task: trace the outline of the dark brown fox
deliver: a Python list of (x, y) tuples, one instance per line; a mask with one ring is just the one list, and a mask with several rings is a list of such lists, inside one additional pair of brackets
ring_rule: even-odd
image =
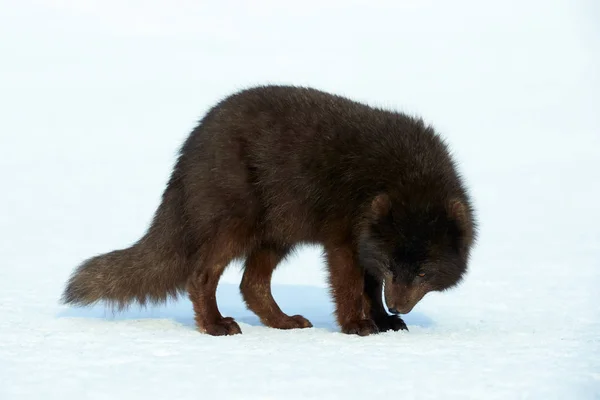
[(323, 245), (337, 320), (343, 332), (362, 335), (407, 328), (400, 317), (386, 313), (382, 293), (391, 314), (407, 314), (428, 291), (443, 291), (456, 285), (464, 276), (475, 235), (474, 215), (470, 200), (445, 144), (429, 125), (404, 114), (375, 108), (341, 97), (306, 87), (268, 86), (245, 90), (226, 98), (209, 111), (184, 143), (159, 207), (146, 234), (133, 247), (94, 257), (80, 265), (69, 280), (62, 301), (85, 306), (103, 300), (121, 309), (132, 303), (159, 303), (186, 290), (192, 302), (198, 329), (214, 336), (242, 333), (236, 321), (219, 313), (215, 295), (220, 276), (233, 259), (246, 259), (240, 289), (247, 306), (268, 326), (283, 329), (311, 327), (311, 323), (301, 315), (289, 316), (283, 313), (271, 295), (271, 275), (278, 264), (300, 242)]

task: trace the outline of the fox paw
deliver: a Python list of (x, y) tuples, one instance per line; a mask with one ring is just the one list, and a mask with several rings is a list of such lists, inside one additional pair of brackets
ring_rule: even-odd
[(309, 328), (313, 327), (312, 323), (307, 319), (300, 315), (293, 315), (295, 316), (291, 316), (291, 319), (295, 321), (297, 325), (297, 328)]
[(221, 319), (215, 323), (207, 325), (203, 329), (205, 333), (214, 336), (223, 336), (230, 335), (241, 334), (242, 332), (239, 326), (232, 317), (227, 317)]
[(369, 319), (364, 319), (362, 320), (354, 321), (347, 323), (342, 326), (342, 332), (346, 334), (355, 334), (361, 336), (367, 336), (367, 335), (379, 333), (379, 329), (373, 320)]
[(300, 315), (294, 315), (287, 318), (277, 322), (280, 322), (275, 327), (279, 329), (290, 329), (309, 328), (313, 326), (311, 322), (302, 316)]
[(377, 326), (380, 332), (383, 332), (391, 330), (395, 331), (404, 330), (409, 331), (404, 321), (399, 316), (395, 315), (385, 315), (375, 320)]
[(268, 326), (272, 328), (287, 330), (291, 329), (308, 328), (312, 327), (312, 323), (301, 315), (297, 315), (291, 316), (284, 315), (277, 318), (271, 318), (267, 320), (261, 319), (264, 325)]

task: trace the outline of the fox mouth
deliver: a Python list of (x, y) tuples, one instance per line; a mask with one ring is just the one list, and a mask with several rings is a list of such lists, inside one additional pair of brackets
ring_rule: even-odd
[(412, 306), (406, 306), (408, 307), (399, 308), (391, 307), (393, 308), (388, 308), (388, 311), (392, 314), (396, 315), (403, 314), (407, 314), (411, 312), (414, 307)]

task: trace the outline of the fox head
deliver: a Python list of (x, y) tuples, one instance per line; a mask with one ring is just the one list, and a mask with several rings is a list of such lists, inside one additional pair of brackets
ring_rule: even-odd
[(380, 194), (372, 199), (368, 208), (364, 226), (359, 239), (359, 261), (366, 272), (384, 281), (384, 298), (390, 312), (404, 314), (410, 312), (419, 301), (430, 291), (444, 291), (457, 285), (466, 273), (470, 248), (474, 239), (472, 212), (466, 199), (448, 199), (437, 204), (416, 202), (412, 204), (391, 198), (388, 194)]

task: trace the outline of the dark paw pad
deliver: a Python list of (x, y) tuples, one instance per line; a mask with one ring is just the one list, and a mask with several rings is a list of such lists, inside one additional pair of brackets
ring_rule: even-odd
[(395, 315), (387, 315), (380, 318), (376, 319), (376, 323), (378, 327), (380, 332), (383, 332), (391, 330), (396, 331), (405, 330), (409, 331), (404, 321), (399, 316)]
[(240, 328), (233, 318), (224, 318), (213, 324), (207, 325), (203, 330), (208, 334), (214, 336), (222, 336), (240, 334), (242, 333)]
[(371, 334), (375, 334), (379, 332), (378, 328), (374, 321), (370, 319), (361, 320), (348, 323), (342, 326), (342, 332), (348, 334), (356, 334), (360, 336), (366, 336)]

